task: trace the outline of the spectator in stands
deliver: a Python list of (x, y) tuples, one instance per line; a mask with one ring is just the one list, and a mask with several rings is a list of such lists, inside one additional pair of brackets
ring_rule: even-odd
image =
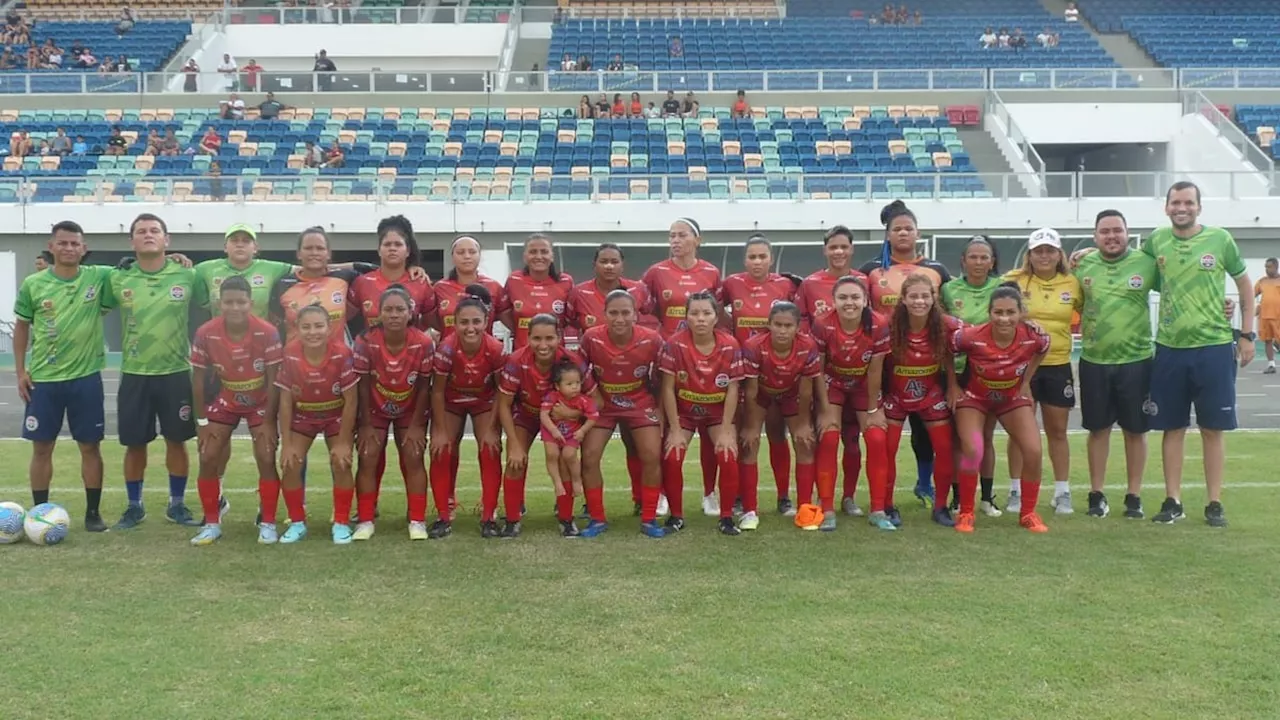
[(84, 53), (86, 47), (83, 40), (75, 40), (70, 49), (70, 54), (72, 58), (77, 58)]
[(644, 107), (639, 93), (634, 91), (631, 95), (629, 113), (631, 117), (640, 118), (644, 116)]
[(998, 43), (998, 38), (991, 27), (987, 27), (979, 38), (979, 42), (983, 49), (990, 49), (996, 47)]
[(219, 114), (222, 119), (227, 120), (243, 120), (245, 115), (245, 102), (233, 91), (227, 100), (220, 101), (220, 109)]
[(324, 162), (324, 157), (322, 151), (317, 147), (313, 141), (306, 141), (303, 156), (303, 163), (306, 168), (318, 168), (323, 166)]
[(674, 91), (669, 90), (662, 106), (662, 115), (665, 117), (678, 117), (680, 110), (680, 101), (674, 97)]
[(582, 95), (577, 110), (577, 119), (589, 119), (594, 117), (594, 108), (589, 98), (587, 95)]
[(75, 67), (83, 69), (93, 68), (98, 62), (96, 58), (92, 53), (90, 49), (86, 47), (78, 57), (75, 63)]
[(234, 90), (238, 89), (238, 65), (233, 57), (228, 53), (224, 53), (223, 58), (216, 70), (222, 75), (222, 87), (226, 90)]
[(16, 19), (16, 22), (10, 22), (7, 26), (4, 39), (4, 42), (15, 45), (31, 45), (30, 28), (25, 19), (16, 15), (11, 15), (10, 19)]
[(627, 115), (627, 110), (620, 93), (615, 93), (611, 108), (611, 116), (615, 118), (625, 118)]
[(745, 90), (739, 89), (736, 94), (736, 99), (731, 108), (731, 116), (737, 118), (746, 118), (750, 116), (750, 107), (745, 98)]
[(104, 57), (103, 62), (98, 66), (98, 71), (100, 74), (111, 73), (115, 72), (117, 68), (116, 62), (112, 56), (109, 55)]
[(257, 63), (256, 59), (251, 59), (241, 70), (244, 76), (243, 81), (243, 89), (254, 92), (258, 91), (258, 76), (265, 69)]
[(890, 4), (885, 4), (880, 15), (880, 22), (885, 25), (891, 25), (895, 23), (896, 19), (896, 14), (892, 5)]
[(133, 71), (133, 67), (127, 57), (121, 54), (117, 63), (116, 68), (117, 72), (124, 73)]
[(74, 143), (72, 144), (71, 155), (76, 156), (84, 156), (88, 154), (89, 147), (83, 136), (78, 135)]
[(47, 139), (42, 139), (37, 150), (37, 154), (41, 156), (48, 156), (53, 155), (52, 148)]
[(115, 30), (117, 35), (122, 38), (135, 27), (136, 21), (133, 11), (127, 4), (121, 10), (117, 20)]
[(5, 70), (17, 68), (19, 62), (17, 56), (15, 56), (10, 47), (6, 46), (0, 56), (0, 70)]
[(198, 78), (200, 69), (194, 58), (190, 58), (181, 70), (184, 75), (184, 92), (189, 92), (193, 93), (198, 91)]
[(694, 91), (688, 91), (681, 106), (680, 113), (682, 117), (689, 118), (697, 117), (699, 111), (700, 105), (695, 96)]
[(280, 111), (292, 108), (276, 100), (273, 92), (268, 92), (264, 101), (258, 105), (259, 118), (266, 120), (273, 120), (279, 116)]
[(225, 199), (225, 192), (222, 179), (222, 170), (220, 164), (217, 160), (213, 160), (210, 165), (205, 175), (210, 178), (209, 182), (210, 194), (211, 198), (216, 201), (221, 201)]
[(903, 25), (907, 24), (910, 18), (910, 14), (905, 3), (904, 5), (900, 5), (897, 11), (895, 19), (896, 24)]
[(672, 58), (679, 58), (683, 57), (683, 43), (680, 35), (675, 35), (670, 39), (669, 46), (669, 56)]
[(561, 71), (567, 72), (576, 71), (577, 67), (576, 62), (574, 61), (569, 53), (564, 53), (560, 66)]
[(1009, 47), (1009, 42), (1011, 38), (1007, 28), (1002, 27), (999, 31), (997, 38), (997, 44), (999, 48), (1005, 48)]
[(45, 42), (40, 49), (42, 63), (42, 67), (50, 69), (56, 69), (61, 68), (64, 54), (61, 48), (57, 47), (53, 38), (47, 38)]
[(1079, 18), (1079, 11), (1074, 1), (1069, 2), (1067, 7), (1064, 11), (1064, 20), (1067, 22), (1078, 22)]
[(914, 25), (919, 26), (923, 25), (923, 19), (921, 10), (916, 10), (914, 14), (914, 19), (913, 21)]
[(164, 137), (160, 145), (160, 154), (163, 156), (176, 156), (180, 154), (181, 150), (180, 144), (176, 137), (174, 129), (170, 127), (166, 129)]
[(608, 100), (606, 94), (602, 93), (595, 104), (595, 117), (598, 119), (607, 119), (610, 117), (611, 105)]
[(60, 156), (64, 156), (68, 155), (72, 152), (73, 148), (71, 140), (66, 134), (65, 128), (60, 127), (56, 129), (56, 134), (52, 141), (51, 146), (54, 153)]
[(662, 115), (661, 110), (657, 107), (655, 102), (651, 101), (645, 110), (645, 118), (660, 118)]
[(206, 132), (199, 142), (199, 147), (198, 151), (200, 154), (217, 155), (221, 147), (222, 141), (215, 128), (212, 125), (207, 128)]
[(590, 71), (592, 67), (592, 60), (586, 55), (581, 55), (577, 62), (577, 70), (583, 72)]
[(27, 50), (25, 61), (25, 69), (30, 70), (36, 70), (41, 68), (40, 56), (37, 48), (33, 46), (29, 46)]
[(345, 154), (338, 140), (335, 139), (326, 154), (324, 163), (321, 167), (334, 168), (342, 168), (345, 164)]
[(539, 62), (533, 62), (528, 78), (528, 88), (531, 90), (541, 90), (541, 70)]
[(1023, 50), (1027, 48), (1027, 40), (1020, 28), (1015, 28), (1014, 32), (1009, 41), (1009, 46), (1015, 50)]
[(328, 56), (326, 50), (321, 49), (316, 56), (313, 68), (313, 72), (320, 73), (319, 84), (321, 90), (326, 91), (330, 90), (332, 86), (332, 73), (337, 71), (336, 65)]
[(160, 150), (160, 144), (162, 140), (157, 129), (151, 128), (148, 132), (145, 142), (144, 155), (155, 156), (159, 154)]
[(13, 157), (18, 158), (22, 158), (32, 153), (33, 149), (33, 145), (31, 140), (27, 131), (22, 130), (13, 134), (10, 139), (10, 145), (9, 154)]
[(1053, 32), (1051, 28), (1045, 27), (1040, 34), (1038, 34), (1036, 39), (1039, 45), (1046, 48), (1056, 47), (1059, 41), (1059, 37), (1057, 33)]
[(127, 154), (129, 143), (128, 139), (123, 134), (119, 125), (112, 127), (111, 135), (107, 142), (106, 155), (121, 156)]
[(607, 71), (612, 72), (620, 72), (624, 70), (624, 65), (622, 57), (620, 54), (615, 54), (613, 58), (609, 62), (607, 66)]

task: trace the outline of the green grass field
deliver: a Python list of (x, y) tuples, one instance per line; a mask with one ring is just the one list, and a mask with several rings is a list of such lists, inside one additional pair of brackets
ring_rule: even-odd
[[(165, 524), (163, 455), (153, 452), (147, 525), (132, 533), (85, 534), (78, 525), (83, 506), (74, 447), (59, 447), (53, 499), (72, 511), (76, 531), (61, 547), (0, 546), (5, 585), (0, 607), (14, 653), (43, 636), (44, 659), (15, 656), (4, 664), (5, 718), (196, 718), (709, 717), (1048, 718), (1277, 718), (1277, 560), (1280, 528), (1267, 518), (1276, 489), (1274, 434), (1238, 434), (1229, 439), (1226, 531), (1204, 525), (1198, 437), (1189, 437), (1187, 521), (1173, 527), (1120, 519), (1122, 458), (1117, 442), (1109, 484), (1112, 518), (1086, 519), (1083, 436), (1072, 436), (1077, 515), (1045, 518), (1053, 532), (1037, 537), (1017, 528), (1015, 518), (979, 519), (978, 532), (969, 538), (933, 525), (909, 496), (914, 465), (902, 445), (904, 530), (888, 535), (848, 518), (834, 534), (803, 533), (767, 508), (760, 531), (733, 539), (719, 536), (711, 518), (693, 517), (685, 534), (656, 541), (637, 534), (617, 442), (609, 447), (611, 531), (600, 539), (567, 541), (556, 535), (549, 482), (533, 472), (525, 537), (516, 541), (480, 540), (473, 515), (462, 515), (451, 539), (410, 544), (404, 533), (403, 493), (388, 491), (377, 536), (367, 544), (334, 548), (327, 537), (329, 494), (319, 486), (311, 493), (312, 536), (300, 546), (259, 547), (255, 541), (252, 460), (240, 444), (226, 483), (233, 505), (225, 539), (214, 548), (190, 548), (191, 529)], [(0, 462), (11, 469), (0, 496), (27, 505), (25, 444), (0, 442)], [(119, 447), (108, 442), (104, 515), (113, 522), (124, 506)], [(1145, 501), (1149, 517), (1161, 502), (1158, 438), (1154, 437)], [(469, 509), (479, 496), (474, 457), (461, 466), (460, 499)], [(313, 484), (328, 484), (319, 452), (312, 454)], [(762, 500), (773, 496), (770, 476), (762, 482)], [(697, 510), (694, 482), (685, 506)]]

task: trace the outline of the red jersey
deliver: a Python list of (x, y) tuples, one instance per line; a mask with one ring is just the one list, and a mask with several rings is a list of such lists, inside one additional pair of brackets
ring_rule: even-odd
[(405, 417), (412, 412), (416, 397), (417, 383), (420, 376), (427, 376), (431, 373), (434, 350), (434, 343), (429, 335), (415, 328), (408, 328), (404, 347), (394, 356), (387, 347), (382, 327), (369, 328), (357, 341), (354, 350), (354, 369), (357, 374), (371, 376), (371, 411), (376, 415), (390, 419)]
[(358, 383), (359, 378), (354, 369), (354, 357), (351, 349), (341, 342), (330, 342), (324, 361), (318, 366), (311, 365), (300, 342), (292, 342), (285, 348), (282, 365), (276, 379), (276, 386), (292, 393), (294, 422), (299, 424), (312, 423), (322, 424), (336, 418), (340, 418), (344, 407), (343, 393)]
[[(538, 418), (541, 408), (541, 399), (554, 390), (549, 367), (545, 373), (538, 369), (532, 348), (525, 346), (507, 356), (507, 361), (499, 375), (498, 386), (500, 392), (514, 397), (517, 401), (513, 407), (513, 413), (526, 419)], [(591, 393), (595, 386), (586, 363), (578, 353), (560, 347), (552, 363), (552, 367), (567, 359), (578, 365), (583, 377), (582, 391), (584, 395)]]
[[(190, 365), (204, 369), (213, 369), (219, 381), (219, 394), (215, 400), (234, 410), (257, 410), (266, 405), (268, 394), (265, 375), (266, 368), (282, 362), (282, 349), (278, 330), (266, 321), (250, 315), (247, 331), (239, 341), (233, 340), (227, 330), (224, 316), (219, 316), (203, 324), (196, 332), (191, 345)], [(211, 405), (216, 401), (207, 397), (206, 402)]]
[(744, 373), (746, 377), (758, 379), (759, 394), (783, 396), (797, 395), (799, 380), (803, 378), (815, 378), (823, 374), (822, 355), (815, 340), (805, 334), (797, 334), (790, 355), (779, 358), (772, 345), (772, 339), (768, 333), (753, 336), (743, 344)]
[(790, 279), (772, 272), (762, 281), (757, 281), (746, 273), (738, 273), (725, 278), (722, 287), (723, 301), (732, 316), (735, 339), (744, 344), (750, 337), (762, 333), (766, 333), (769, 313), (774, 303), (782, 301), (794, 301), (796, 287)]
[(559, 404), (563, 404), (566, 408), (579, 411), (583, 414), (575, 419), (557, 421), (557, 427), (563, 436), (567, 439), (579, 430), (588, 421), (594, 422), (599, 420), (600, 414), (594, 402), (590, 396), (583, 392), (571, 399), (566, 399), (559, 391), (553, 390), (545, 396), (540, 409), (547, 412)]
[(885, 268), (878, 259), (863, 266), (862, 270), (866, 273), (873, 309), (884, 312), (890, 312), (898, 302), (902, 284), (909, 275), (919, 273), (929, 277), (936, 292), (940, 293), (941, 286), (951, 279), (949, 272), (941, 263), (925, 257), (918, 257), (909, 262), (891, 261), (889, 267)]
[(834, 313), (826, 316), (826, 320), (815, 323), (813, 329), (813, 337), (825, 355), (825, 372), (829, 387), (848, 393), (861, 392), (865, 387), (867, 369), (874, 356), (887, 354), (890, 349), (890, 338), (887, 320), (874, 312), (871, 333), (863, 331), (861, 321), (852, 333), (846, 333)]
[(567, 301), (573, 286), (572, 277), (566, 273), (560, 273), (558, 281), (549, 277), (541, 281), (534, 280), (521, 269), (510, 274), (505, 284), (501, 304), (496, 305), (496, 313), (510, 311), (516, 327), (510, 329), (513, 334), (513, 348), (522, 348), (528, 344), (529, 322), (535, 315), (546, 313), (556, 317), (563, 329), (567, 315)]
[(609, 337), (607, 327), (599, 325), (588, 329), (583, 335), (579, 351), (590, 366), (605, 405), (604, 410), (646, 410), (658, 408), (652, 382), (655, 376), (663, 344), (660, 334), (654, 329), (636, 326), (630, 342), (624, 347), (618, 347)]
[[(812, 327), (813, 319), (833, 309), (833, 295), (836, 282), (842, 277), (823, 269), (809, 275), (801, 283), (794, 298), (802, 314), (802, 328), (807, 330)], [(866, 276), (862, 273), (851, 269), (847, 274), (862, 280), (866, 284)]]
[[(660, 357), (660, 370), (676, 378), (677, 413), (682, 417), (696, 417), (712, 416), (721, 411), (726, 398), (729, 385), (745, 378), (740, 345), (730, 334), (722, 330), (715, 330), (715, 349), (706, 356), (698, 350), (690, 331), (684, 330), (667, 340)], [(707, 406), (715, 406), (714, 411)]]
[(445, 400), (447, 405), (463, 406), (488, 404), (492, 402), (496, 388), (496, 376), (505, 364), (506, 357), (502, 343), (490, 335), (484, 335), (480, 347), (474, 355), (469, 355), (461, 347), (456, 333), (450, 333), (443, 336), (436, 350), (433, 361), (433, 372), (445, 381)]
[[(929, 342), (927, 330), (909, 332), (901, 360), (891, 351), (885, 362), (886, 382), (885, 395), (890, 397), (907, 412), (913, 412), (935, 404), (945, 397), (943, 382), (945, 375), (944, 358), (938, 357), (936, 349)], [(958, 320), (950, 316), (943, 316), (943, 336), (949, 345), (952, 335), (962, 326)]]
[(998, 347), (994, 339), (990, 322), (974, 326), (966, 326), (952, 333), (950, 347), (953, 353), (966, 354), (968, 359), (966, 391), (974, 396), (996, 402), (1012, 398), (1016, 393), (1030, 363), (1038, 355), (1043, 356), (1049, 350), (1049, 336), (1024, 323), (1018, 326), (1012, 343), (1005, 347)]
[(273, 290), (273, 296), (278, 304), (279, 312), (284, 322), (286, 341), (291, 342), (297, 337), (297, 314), (301, 308), (312, 305), (319, 305), (325, 309), (330, 319), (330, 338), (339, 341), (345, 340), (347, 319), (354, 315), (357, 310), (347, 301), (350, 283), (343, 277), (333, 274), (313, 279), (305, 279), (296, 273), (281, 280)]
[[(601, 291), (594, 278), (574, 286), (568, 296), (566, 315), (568, 325), (575, 328), (581, 333), (592, 327), (604, 322), (605, 301), (607, 293)], [(625, 290), (634, 298), (637, 316), (643, 317), (652, 314), (651, 299), (647, 288), (639, 282), (630, 279), (620, 278), (621, 288)]]
[(393, 285), (401, 285), (410, 294), (410, 325), (421, 326), (424, 317), (435, 309), (435, 297), (429, 279), (414, 281), (406, 274), (394, 281), (387, 279), (379, 269), (361, 275), (351, 282), (348, 294), (350, 303), (354, 308), (353, 312), (359, 313), (364, 319), (367, 328), (373, 328), (379, 324), (379, 303), (382, 294)]
[(439, 317), (443, 338), (452, 334), (455, 320), (454, 315), (459, 302), (464, 296), (467, 285), (476, 284), (483, 286), (490, 293), (492, 304), (487, 332), (492, 333), (496, 312), (495, 308), (500, 307), (504, 292), (503, 288), (496, 280), (479, 274), (475, 283), (464, 284), (452, 279), (443, 279), (432, 286), (435, 303), (434, 308)]
[(652, 300), (654, 312), (658, 317), (660, 331), (665, 338), (669, 338), (686, 326), (685, 320), (686, 306), (689, 295), (695, 292), (709, 290), (713, 292), (718, 300), (721, 296), (721, 275), (719, 269), (705, 260), (698, 260), (690, 270), (679, 268), (670, 258), (651, 266), (645, 273), (641, 281), (646, 287)]

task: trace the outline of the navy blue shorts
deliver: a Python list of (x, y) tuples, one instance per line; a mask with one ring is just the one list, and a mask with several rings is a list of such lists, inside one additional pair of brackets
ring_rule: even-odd
[(1210, 430), (1233, 430), (1237, 428), (1235, 383), (1237, 367), (1233, 343), (1199, 348), (1170, 348), (1157, 344), (1150, 376), (1151, 430), (1174, 430), (1190, 427), (1190, 409), (1194, 405), (1198, 427)]
[(24, 439), (39, 442), (49, 442), (55, 440), (61, 431), (65, 416), (73, 439), (80, 443), (98, 443), (104, 438), (104, 392), (100, 372), (73, 380), (35, 383), (31, 393), (31, 401), (26, 405), (23, 434)]

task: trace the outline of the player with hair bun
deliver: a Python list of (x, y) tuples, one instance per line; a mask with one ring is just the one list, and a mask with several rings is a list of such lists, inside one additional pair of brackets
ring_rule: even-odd
[(554, 261), (554, 247), (551, 237), (543, 233), (534, 233), (526, 239), (523, 253), (524, 267), (510, 274), (506, 281), (503, 292), (495, 308), (498, 318), (513, 334), (513, 349), (518, 350), (529, 344), (531, 320), (536, 316), (546, 314), (555, 319), (558, 329), (563, 329), (567, 319), (567, 301), (573, 286), (573, 277), (558, 270)]
[[(469, 288), (474, 285), (482, 286), (488, 295), (485, 304), (492, 308), (500, 304), (503, 296), (503, 287), (501, 283), (479, 272), (481, 257), (481, 244), (477, 238), (465, 234), (457, 237), (452, 241), (450, 253), (453, 267), (445, 278), (435, 283), (432, 287), (435, 298), (435, 311), (428, 316), (428, 325), (441, 333), (442, 338), (452, 333), (456, 310), (461, 302), (470, 295)], [(489, 311), (487, 332), (492, 334), (495, 313)]]
[(449, 331), (439, 342), (433, 361), (433, 371), (436, 376), (431, 392), (430, 485), (439, 516), (428, 532), (430, 539), (444, 538), (452, 532), (452, 508), (456, 508), (456, 481), (461, 441), (466, 419), (470, 417), (478, 448), (482, 493), (482, 507), (488, 511), (481, 521), (492, 523), (501, 483), (501, 437), (494, 409), (497, 375), (505, 365), (506, 357), (502, 343), (487, 332), (492, 323), (489, 291), (482, 285), (470, 285), (453, 307)]

